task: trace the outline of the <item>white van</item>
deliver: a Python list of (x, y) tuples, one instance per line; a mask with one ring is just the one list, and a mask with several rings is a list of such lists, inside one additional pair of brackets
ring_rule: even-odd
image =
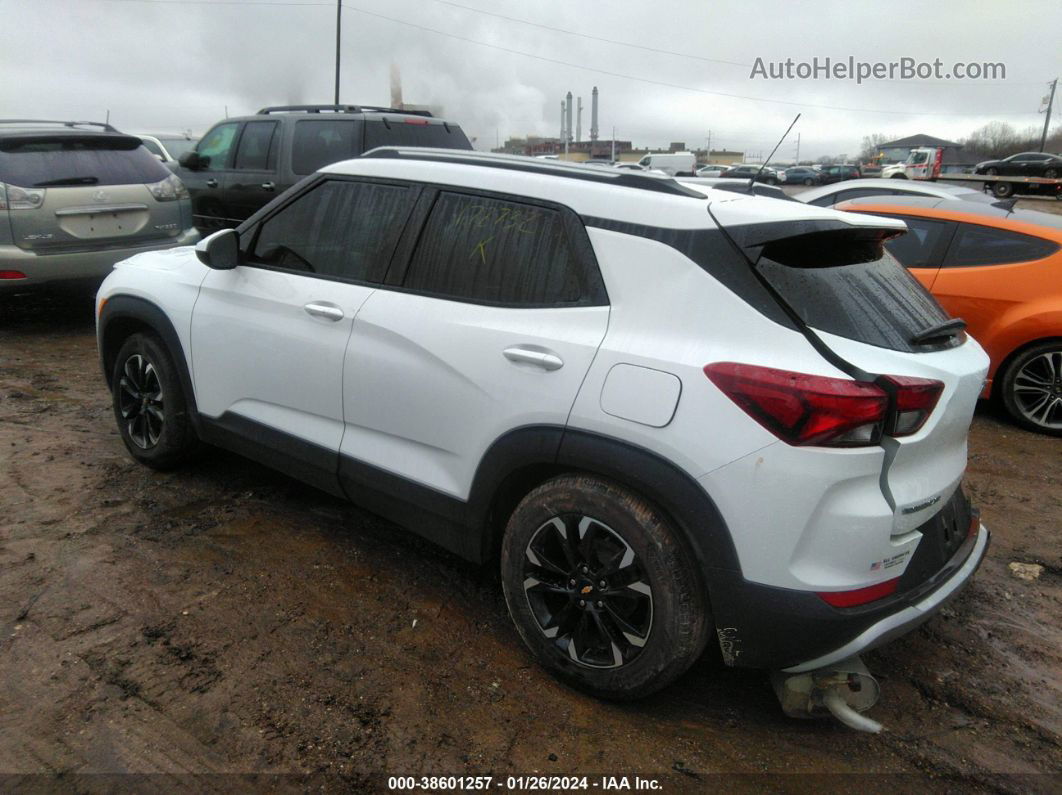
[(658, 169), (671, 176), (694, 176), (696, 168), (696, 158), (693, 152), (664, 153), (654, 153), (648, 154), (638, 161), (640, 165), (646, 168)]

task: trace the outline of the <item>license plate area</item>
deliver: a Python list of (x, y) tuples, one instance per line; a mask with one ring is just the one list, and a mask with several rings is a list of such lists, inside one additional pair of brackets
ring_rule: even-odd
[(125, 209), (89, 211), (62, 214), (58, 216), (60, 228), (70, 236), (80, 239), (90, 239), (123, 237), (135, 234), (144, 228), (150, 215), (146, 209)]

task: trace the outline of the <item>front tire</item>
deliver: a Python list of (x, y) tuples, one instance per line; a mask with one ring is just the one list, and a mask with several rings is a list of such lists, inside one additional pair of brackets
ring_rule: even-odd
[(1005, 410), (1016, 423), (1027, 430), (1054, 436), (1062, 436), (1062, 341), (1056, 340), (1034, 345), (1021, 352), (1008, 362), (1000, 380), (1000, 397)]
[(191, 423), (186, 400), (172, 357), (160, 339), (151, 334), (135, 333), (125, 340), (116, 357), (112, 377), (112, 404), (120, 434), (127, 449), (135, 460), (150, 467), (161, 470), (171, 469), (183, 463), (197, 451), (199, 443)]
[(706, 644), (711, 627), (705, 588), (677, 531), (650, 503), (616, 485), (592, 476), (563, 475), (548, 481), (527, 494), (510, 517), (502, 543), (501, 564), (503, 591), (517, 630), (538, 662), (568, 684), (601, 698), (630, 699), (650, 694), (675, 680), (699, 658)]

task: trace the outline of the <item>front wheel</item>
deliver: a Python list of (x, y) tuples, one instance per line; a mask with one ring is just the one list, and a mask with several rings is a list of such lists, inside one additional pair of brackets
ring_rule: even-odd
[(660, 689), (684, 673), (703, 652), (710, 630), (706, 590), (678, 533), (653, 506), (619, 486), (594, 477), (573, 475), (554, 478), (530, 492), (513, 512), (505, 531), (501, 555), (502, 583), (507, 605), (520, 635), (539, 663), (569, 684), (600, 697), (616, 699), (638, 698)]
[(151, 334), (135, 333), (127, 339), (118, 352), (112, 373), (112, 397), (114, 413), (122, 440), (134, 459), (157, 470), (170, 469), (184, 462), (198, 449), (199, 443), (191, 424), (185, 396), (172, 358), (160, 339)]
[(985, 173), (990, 176), (998, 176), (999, 172), (998, 168), (988, 168)]
[(1021, 426), (1032, 431), (1055, 436), (1062, 436), (1062, 342), (1057, 340), (1034, 345), (1018, 354), (1007, 364), (1000, 383), (1000, 396), (1007, 413)]
[(1012, 184), (1007, 182), (998, 182), (993, 184), (991, 189), (994, 196), (998, 198), (1009, 198), (1014, 192), (1014, 188)]
[(804, 185), (806, 186), (810, 186), (814, 185), (814, 180), (810, 178), (806, 178), (804, 181)]
[(1053, 179), (1058, 177), (1058, 170), (1053, 168), (1045, 169), (1044, 177), (1049, 179)]

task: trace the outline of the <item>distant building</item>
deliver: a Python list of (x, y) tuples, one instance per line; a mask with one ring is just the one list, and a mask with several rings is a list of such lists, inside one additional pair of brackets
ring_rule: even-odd
[[(506, 140), (503, 145), (491, 151), (497, 153), (516, 154), (529, 156), (554, 155), (564, 158), (565, 146), (563, 139), (556, 137), (527, 136), (526, 138), (511, 138)], [(568, 161), (584, 161), (590, 159), (610, 159), (614, 152), (617, 159), (633, 150), (631, 141), (592, 140), (568, 142)]]

